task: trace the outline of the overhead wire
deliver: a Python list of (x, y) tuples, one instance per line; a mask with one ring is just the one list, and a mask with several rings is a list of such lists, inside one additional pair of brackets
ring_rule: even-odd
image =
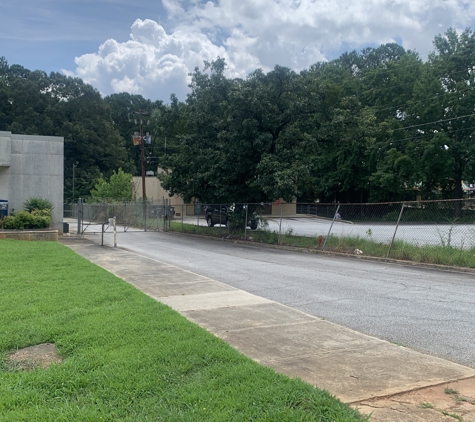
[[(419, 140), (423, 138), (426, 138), (433, 137), (436, 133), (419, 133), (416, 135), (410, 136), (405, 138), (397, 139), (392, 138), (384, 141), (382, 142), (378, 142), (378, 145), (390, 144), (391, 145), (397, 143), (398, 143), (409, 140)], [(470, 127), (461, 129), (455, 129), (446, 131), (442, 131), (438, 132), (437, 133), (448, 134), (475, 129), (475, 125)]]

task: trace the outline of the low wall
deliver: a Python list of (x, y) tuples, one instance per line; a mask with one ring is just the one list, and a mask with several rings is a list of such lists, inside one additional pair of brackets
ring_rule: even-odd
[(0, 239), (11, 239), (33, 241), (58, 241), (58, 230), (43, 230), (45, 231), (37, 230), (38, 231), (32, 230), (0, 230)]

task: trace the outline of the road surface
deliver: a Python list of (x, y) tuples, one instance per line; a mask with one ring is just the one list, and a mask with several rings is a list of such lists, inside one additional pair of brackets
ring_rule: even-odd
[[(235, 287), (368, 334), (423, 352), (475, 367), (475, 274), (443, 271), (315, 254), (308, 254), (170, 233), (148, 232), (118, 232), (118, 246), (186, 269), (228, 284)], [(112, 234), (105, 233), (105, 244), (113, 245)], [(100, 241), (100, 234), (86, 236), (93, 236)]]

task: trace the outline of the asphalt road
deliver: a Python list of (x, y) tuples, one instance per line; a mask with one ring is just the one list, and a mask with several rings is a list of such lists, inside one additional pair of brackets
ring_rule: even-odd
[[(118, 246), (175, 265), (291, 307), (371, 335), (423, 352), (448, 359), (475, 368), (475, 275), (404, 266), (388, 263), (378, 263), (356, 259), (293, 252), (169, 233), (147, 232), (118, 232)], [(111, 234), (105, 234), (105, 243), (109, 245), (113, 243)]]

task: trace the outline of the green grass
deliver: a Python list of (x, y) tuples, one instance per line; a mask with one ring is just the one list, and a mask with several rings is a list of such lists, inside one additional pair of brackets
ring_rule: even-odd
[(450, 413), (446, 411), (441, 411), (442, 414), (446, 416), (449, 416), (460, 421), (462, 421), (462, 417), (459, 415), (454, 413)]
[[(44, 242), (26, 242), (0, 240), (0, 253), (2, 264), (0, 306), (0, 421), (11, 421), (253, 421), (359, 421), (365, 418), (324, 391), (297, 380), (281, 375), (248, 359), (211, 334), (188, 321), (168, 307), (155, 301), (120, 279), (84, 259), (60, 244)], [(46, 342), (55, 343), (64, 361), (49, 368), (29, 371), (10, 371), (6, 358), (8, 353), (17, 349)]]

